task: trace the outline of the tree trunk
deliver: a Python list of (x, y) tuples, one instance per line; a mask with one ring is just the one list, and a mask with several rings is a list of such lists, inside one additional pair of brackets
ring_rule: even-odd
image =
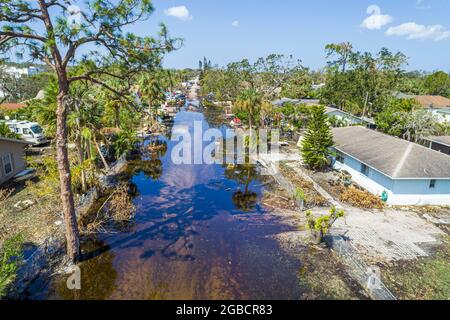
[(73, 194), (71, 188), (71, 176), (67, 145), (68, 136), (67, 121), (68, 106), (67, 99), (69, 88), (68, 80), (59, 80), (59, 92), (57, 98), (57, 112), (56, 110), (57, 120), (56, 145), (58, 170), (60, 178), (60, 185), (61, 199), (65, 226), (67, 246), (67, 254), (69, 259), (74, 263), (80, 260), (81, 254), (80, 250), (79, 237)]
[(101, 149), (95, 137), (95, 134), (93, 140), (102, 162), (106, 170), (110, 170), (110, 168), (108, 164), (101, 151)]
[[(76, 147), (78, 155), (78, 161), (80, 165), (83, 165), (84, 161), (84, 154), (82, 146), (81, 135), (79, 134), (76, 140)], [(86, 175), (85, 170), (81, 170), (81, 184), (82, 192), (85, 193), (86, 193), (87, 189), (86, 179)]]

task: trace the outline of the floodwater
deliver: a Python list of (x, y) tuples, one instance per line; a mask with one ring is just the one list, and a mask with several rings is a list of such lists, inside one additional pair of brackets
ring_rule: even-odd
[[(298, 280), (300, 261), (284, 253), (273, 235), (292, 229), (267, 212), (260, 204), (263, 191), (274, 183), (269, 178), (259, 176), (257, 168), (251, 166), (229, 167), (214, 164), (182, 165), (174, 164), (171, 158), (172, 150), (180, 143), (161, 136), (157, 141), (146, 141), (162, 147), (159, 151), (134, 164), (131, 182), (137, 187), (137, 195), (133, 200), (138, 212), (131, 222), (112, 233), (100, 235), (84, 241), (82, 251), (90, 253), (90, 258), (81, 265), (81, 290), (69, 291), (66, 285), (67, 276), (52, 277), (50, 281), (38, 281), (32, 290), (31, 299), (300, 299), (304, 290)], [(213, 116), (199, 112), (189, 112), (185, 110), (176, 115), (173, 131), (193, 130), (194, 121), (200, 121), (205, 128), (220, 124)]]

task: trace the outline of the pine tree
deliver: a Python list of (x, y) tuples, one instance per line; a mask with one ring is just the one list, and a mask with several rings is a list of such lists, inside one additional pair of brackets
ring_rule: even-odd
[(314, 170), (321, 170), (329, 164), (329, 158), (333, 152), (329, 149), (334, 145), (332, 134), (327, 119), (324, 106), (312, 106), (312, 116), (308, 125), (308, 129), (302, 142), (301, 153), (304, 163)]

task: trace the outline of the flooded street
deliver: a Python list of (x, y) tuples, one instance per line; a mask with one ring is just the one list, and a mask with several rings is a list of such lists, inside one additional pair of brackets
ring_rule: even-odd
[[(259, 203), (265, 187), (274, 183), (267, 177), (259, 177), (257, 168), (251, 166), (233, 167), (218, 165), (179, 165), (172, 163), (171, 152), (180, 142), (161, 137), (157, 142), (146, 142), (163, 146), (158, 153), (133, 164), (131, 181), (138, 191), (134, 201), (137, 211), (135, 219), (126, 226), (122, 226), (117, 232), (95, 237), (84, 242), (83, 251), (91, 253), (91, 258), (81, 264), (81, 291), (69, 291), (66, 286), (67, 276), (57, 276), (48, 284), (37, 283), (30, 298), (65, 299), (299, 299), (304, 291), (298, 279), (300, 262), (284, 253), (272, 235), (292, 229), (267, 212)], [(175, 118), (174, 131), (186, 129), (192, 132), (194, 121), (202, 121), (204, 128), (210, 127), (203, 113), (182, 111)]]

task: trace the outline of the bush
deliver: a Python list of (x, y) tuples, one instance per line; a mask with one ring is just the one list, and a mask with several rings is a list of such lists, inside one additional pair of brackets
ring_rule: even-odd
[(307, 211), (306, 214), (307, 221), (306, 225), (307, 229), (311, 232), (311, 236), (316, 244), (320, 244), (323, 240), (324, 236), (327, 235), (330, 229), (337, 219), (345, 216), (345, 210), (339, 210), (334, 207), (330, 209), (330, 210), (328, 215), (323, 216), (316, 218), (313, 215), (311, 210)]
[(380, 197), (374, 195), (366, 191), (360, 190), (354, 187), (351, 187), (344, 189), (340, 196), (340, 201), (350, 204), (356, 207), (367, 209), (384, 209), (384, 204)]
[(0, 249), (0, 297), (5, 295), (9, 286), (15, 279), (17, 270), (20, 266), (23, 256), (22, 252), (23, 248), (23, 237), (19, 234), (7, 240), (2, 244), (4, 245)]

